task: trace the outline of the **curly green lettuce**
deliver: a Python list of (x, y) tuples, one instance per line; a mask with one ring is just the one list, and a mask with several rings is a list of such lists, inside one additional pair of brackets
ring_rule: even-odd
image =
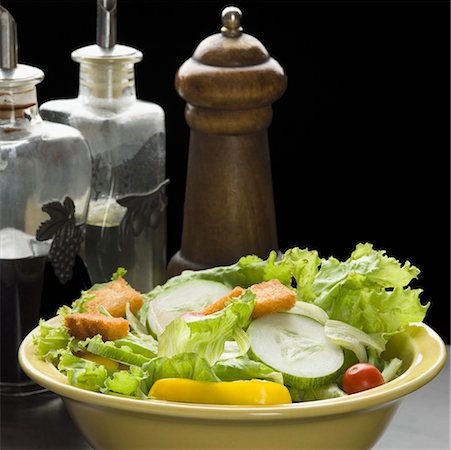
[[(408, 261), (402, 264), (394, 258), (386, 256), (385, 251), (376, 251), (370, 243), (358, 245), (347, 261), (342, 262), (333, 257), (323, 259), (316, 275), (312, 281), (312, 277), (308, 277), (309, 284), (301, 288), (309, 291), (314, 295), (304, 298), (325, 310), (330, 319), (341, 321), (349, 324), (369, 334), (380, 333), (389, 334), (398, 332), (405, 328), (410, 322), (422, 322), (425, 316), (430, 304), (423, 305), (420, 300), (421, 289), (413, 289), (406, 286), (420, 273), (419, 269), (412, 265)], [(298, 281), (302, 282), (306, 277), (302, 279), (298, 276)], [(308, 270), (312, 270), (311, 264)], [(301, 274), (305, 273), (300, 269)]]

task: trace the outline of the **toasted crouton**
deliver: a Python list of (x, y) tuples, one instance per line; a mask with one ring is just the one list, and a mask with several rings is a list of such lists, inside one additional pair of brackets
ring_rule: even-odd
[[(296, 302), (296, 293), (291, 289), (284, 285), (277, 279), (267, 281), (252, 285), (249, 289), (256, 295), (256, 302), (251, 317), (255, 318), (272, 313), (286, 311), (292, 308)], [(227, 306), (231, 299), (238, 297), (244, 292), (244, 289), (238, 286), (233, 289), (230, 293), (204, 308), (200, 313), (206, 315), (219, 311)]]
[(143, 296), (129, 285), (126, 280), (122, 278), (118, 278), (105, 286), (90, 292), (95, 297), (86, 303), (86, 308), (87, 312), (98, 312), (100, 305), (104, 307), (106, 311), (114, 317), (125, 317), (126, 303), (130, 303), (130, 308), (133, 313), (137, 312), (142, 306), (144, 302)]
[(82, 340), (93, 337), (100, 333), (104, 341), (120, 339), (129, 333), (129, 324), (126, 319), (117, 317), (109, 317), (97, 312), (86, 312), (84, 313), (77, 313), (66, 315), (64, 321), (70, 335)]
[(238, 286), (226, 295), (222, 297), (218, 300), (204, 308), (200, 313), (204, 315), (209, 315), (221, 310), (227, 306), (228, 302), (233, 298), (239, 297), (244, 291), (244, 289)]
[(268, 314), (286, 311), (292, 308), (296, 302), (296, 293), (291, 289), (284, 285), (277, 279), (262, 282), (251, 286), (250, 289), (257, 297), (257, 301), (254, 307), (251, 318), (255, 318)]

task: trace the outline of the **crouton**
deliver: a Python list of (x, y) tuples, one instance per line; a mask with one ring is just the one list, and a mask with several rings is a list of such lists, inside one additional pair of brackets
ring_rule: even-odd
[(129, 324), (126, 319), (118, 317), (109, 317), (97, 312), (86, 312), (84, 313), (76, 313), (65, 316), (64, 321), (70, 335), (82, 340), (93, 337), (100, 333), (104, 341), (120, 339), (129, 333)]
[(125, 317), (126, 305), (129, 302), (131, 311), (135, 313), (143, 306), (144, 300), (142, 295), (128, 284), (126, 280), (122, 278), (118, 278), (105, 286), (89, 292), (95, 297), (86, 303), (86, 308), (87, 312), (98, 312), (100, 305), (104, 307), (106, 311), (114, 317)]
[(222, 297), (218, 300), (204, 308), (200, 313), (204, 315), (208, 315), (224, 309), (232, 298), (239, 297), (244, 291), (244, 289), (238, 286), (226, 295)]
[(252, 313), (251, 317), (254, 318), (260, 317), (267, 314), (286, 311), (292, 308), (296, 302), (296, 293), (291, 289), (284, 285), (277, 279), (262, 282), (251, 286), (250, 289), (256, 296), (257, 300)]
[[(296, 304), (296, 293), (291, 289), (284, 285), (277, 279), (267, 281), (252, 285), (249, 289), (256, 295), (256, 302), (251, 317), (256, 318), (268, 314), (290, 310)], [(231, 299), (238, 297), (244, 292), (244, 289), (238, 286), (233, 289), (230, 293), (204, 308), (200, 313), (206, 315), (211, 314), (225, 308), (229, 303)]]

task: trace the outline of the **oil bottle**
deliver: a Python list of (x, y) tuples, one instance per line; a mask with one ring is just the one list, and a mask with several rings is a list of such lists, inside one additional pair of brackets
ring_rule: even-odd
[(52, 100), (40, 106), (41, 115), (49, 120), (70, 125), (80, 130), (90, 146), (93, 167), (92, 188), (86, 232), (85, 259), (91, 280), (95, 283), (108, 281), (119, 266), (127, 270), (125, 278), (135, 289), (146, 292), (166, 280), (166, 203), (165, 187), (169, 181), (165, 178), (165, 113), (158, 104), (137, 99), (135, 86), (134, 65), (142, 59), (142, 53), (137, 49), (117, 43), (116, 20), (117, 0), (97, 0), (97, 43), (73, 51), (72, 59), (80, 64), (79, 93), (77, 98), (62, 100)]

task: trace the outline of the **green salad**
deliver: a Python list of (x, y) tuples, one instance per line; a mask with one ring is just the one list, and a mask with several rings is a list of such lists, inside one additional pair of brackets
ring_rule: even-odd
[[(113, 316), (107, 304), (96, 303), (96, 312), (91, 311), (96, 294), (119, 280), (124, 282), (125, 270), (120, 268), (108, 283), (94, 285), (71, 305), (59, 308), (60, 321), (40, 321), (39, 330), (33, 337), (35, 351), (39, 358), (51, 363), (67, 377), (68, 383), (79, 388), (107, 394), (143, 399), (151, 398), (206, 403), (228, 403), (218, 394), (224, 385), (232, 402), (265, 404), (259, 400), (249, 400), (243, 393), (256, 388), (261, 396), (267, 395), (263, 388), (279, 385), (288, 393), (291, 403), (346, 396), (388, 382), (401, 374), (402, 362), (399, 358), (384, 359), (384, 351), (388, 340), (395, 334), (403, 331), (410, 323), (423, 321), (429, 306), (420, 300), (421, 289), (407, 286), (419, 275), (419, 269), (407, 262), (402, 264), (382, 250), (375, 250), (370, 243), (358, 244), (347, 260), (340, 261), (334, 257), (321, 258), (315, 250), (293, 248), (280, 255), (272, 251), (266, 260), (253, 255), (242, 257), (236, 264), (197, 271), (186, 271), (141, 296), (139, 307), (126, 300), (123, 317)], [(70, 323), (82, 323), (85, 317), (100, 323), (101, 329), (124, 330), (121, 334), (97, 332), (95, 327), (86, 327), (82, 334), (72, 331)], [(262, 301), (258, 286), (270, 286), (269, 297)], [(271, 290), (274, 285), (290, 299), (289, 304)], [(223, 299), (218, 308), (206, 313), (219, 299)], [(159, 381), (172, 381), (163, 388), (157, 389)], [(256, 315), (258, 305), (268, 309)]]

